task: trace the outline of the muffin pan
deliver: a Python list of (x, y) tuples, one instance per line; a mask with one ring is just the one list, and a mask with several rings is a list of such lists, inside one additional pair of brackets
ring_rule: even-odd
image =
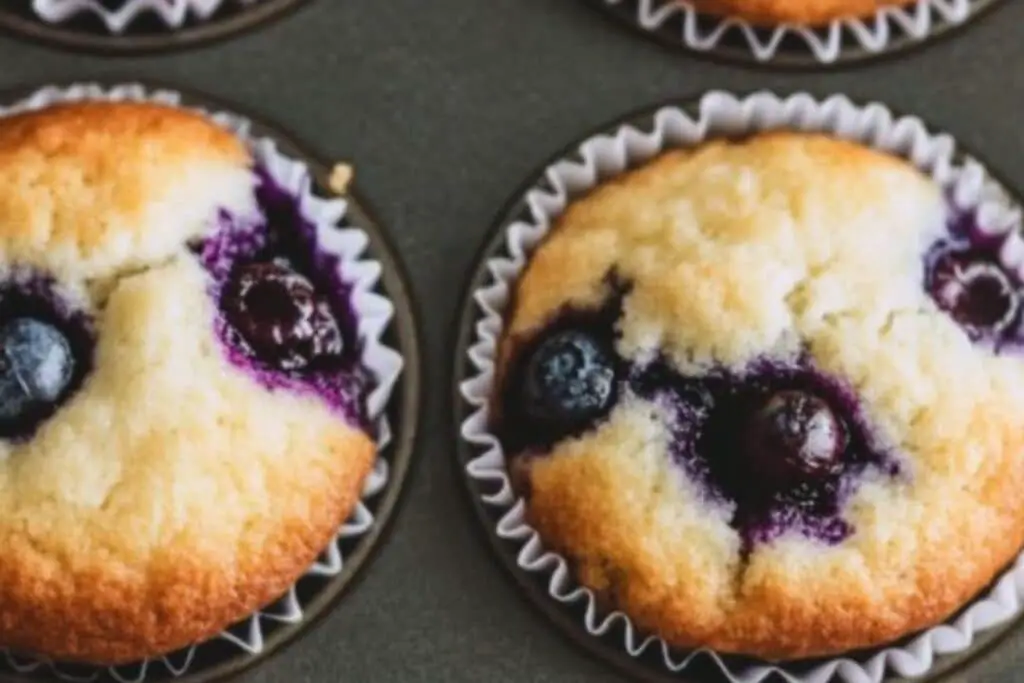
[(0, 28), (14, 35), (61, 48), (93, 52), (110, 55), (129, 55), (191, 48), (254, 31), (297, 9), (309, 0), (263, 0), (247, 6), (223, 7), (204, 20), (191, 17), (179, 28), (170, 28), (150, 12), (143, 13), (120, 32), (111, 31), (99, 15), (85, 10), (61, 22), (47, 22), (34, 13), (27, 1), (5, 3), (0, 9)]
[(1001, 0), (955, 0), (951, 2), (925, 0), (904, 10), (888, 10), (866, 20), (837, 22), (825, 27), (755, 27), (736, 20), (725, 20), (685, 10), (677, 5), (670, 6), (670, 0), (586, 0), (612, 19), (665, 46), (724, 61), (774, 68), (806, 69), (831, 67), (865, 62), (886, 57), (895, 57), (965, 29), (999, 4)]
[[(395, 309), (382, 341), (402, 355), (404, 364), (386, 408), (390, 439), (380, 454), (382, 470), (368, 480), (368, 492), (336, 543), (337, 552), (325, 550), (313, 571), (300, 578), (292, 594), (261, 610), (259, 618), (243, 620), (215, 639), (157, 659), (110, 668), (43, 662), (8, 653), (0, 653), (0, 680), (19, 681), (51, 680), (132, 683), (169, 680), (193, 682), (222, 680), (270, 656), (314, 624), (333, 607), (371, 561), (395, 513), (411, 467), (420, 415), (421, 379), (422, 364), (417, 325), (403, 266), (386, 236), (354, 188), (346, 190), (347, 209), (342, 225), (361, 229), (369, 239), (365, 255), (381, 264), (381, 276), (377, 291), (387, 296)], [(249, 138), (273, 140), (282, 154), (305, 163), (311, 171), (317, 195), (333, 196), (329, 188), (330, 167), (274, 125), (239, 113), (211, 98), (198, 94), (181, 94), (180, 105), (247, 119)], [(177, 94), (164, 88), (114, 85), (88, 86), (95, 94), (117, 92), (119, 99), (153, 98), (166, 102)], [(4, 92), (0, 99), (0, 105), (7, 106), (24, 101), (39, 91), (35, 88)], [(55, 88), (54, 92), (68, 90), (70, 86)]]
[[(636, 680), (712, 683), (722, 680), (713, 662), (701, 656), (681, 675), (667, 674), (655, 652), (634, 659), (621, 651), (621, 632), (595, 638), (580, 627), (582, 608), (553, 605), (544, 579), (517, 570), (514, 546), (489, 533), (496, 518), (478, 497), (486, 492), (463, 476), (469, 455), (456, 433), (466, 409), (453, 383), (464, 374), (467, 326), (475, 315), (467, 295), (484, 276), (483, 262), (502, 250), (500, 232), (524, 207), (518, 202), (542, 171), (532, 173), (497, 219), (493, 213), (520, 178), (559, 142), (610, 129), (593, 125), (634, 107), (712, 88), (740, 91), (753, 88), (847, 92), (861, 100), (883, 100), (955, 131), (974, 150), (1008, 172), (1002, 182), (1012, 188), (1024, 187), (1023, 134), (1015, 119), (1024, 88), (1008, 67), (1024, 58), (1024, 4), (988, 0), (989, 13), (923, 48), (848, 61), (864, 67), (785, 75), (735, 66), (756, 64), (747, 54), (707, 56), (728, 61), (727, 67), (684, 50), (661, 50), (595, 1), (554, 3), (543, 0), (395, 0), (383, 3), (330, 0), (304, 3), (284, 0), (290, 7), (307, 4), (282, 22), (212, 46), (134, 61), (106, 59), (106, 55), (200, 45), (161, 34), (147, 47), (104, 47), (110, 36), (77, 42), (78, 56), (0, 34), (0, 88), (113, 75), (120, 81), (138, 77), (166, 80), (172, 90), (199, 84), (262, 117), (288, 124), (308, 145), (285, 142), (289, 134), (260, 122), (255, 129), (278, 139), (289, 153), (308, 159), (323, 186), (330, 166), (314, 156), (332, 154), (357, 161), (357, 190), (350, 215), (375, 236), (374, 214), (358, 189), (369, 190), (390, 239), (373, 238), (374, 255), (385, 261), (400, 250), (412, 277), (385, 273), (385, 286), (395, 304), (415, 287), (424, 347), (405, 348), (408, 379), (413, 357), (422, 359), (424, 384), (407, 383), (411, 394), (441, 391), (442, 397), (422, 404), (404, 394), (395, 414), (412, 411), (423, 427), (416, 476), (402, 478), (407, 504), (382, 516), (400, 517), (393, 531), (354, 551), (343, 586), (317, 587), (319, 617), (301, 626), (281, 625), (257, 657), (217, 646), (206, 665), (177, 680), (302, 681), (316, 683), (396, 681), (615, 683)], [(970, 651), (941, 659), (928, 678), (949, 683), (1007, 683), (1018, 679), (1024, 656), (1024, 630), (1015, 622), (977, 635)], [(42, 669), (20, 673), (4, 664), (0, 681), (52, 680)], [(208, 97), (188, 95), (186, 100), (216, 109), (237, 109)], [(392, 475), (398, 481), (402, 448), (396, 442)], [(5, 91), (3, 102), (22, 98), (29, 90)], [(150, 680), (171, 680), (171, 673), (153, 669)], [(368, 568), (364, 558), (383, 547), (382, 556)], [(676, 34), (658, 39), (679, 48)], [(646, 109), (630, 119), (643, 127)], [(795, 68), (821, 66), (805, 60)], [(0, 10), (7, 17), (16, 0)]]
[[(879, 681), (884, 673), (938, 680), (999, 640), (1021, 619), (1018, 583), (1024, 578), (1024, 558), (1000, 575), (985, 593), (946, 622), (962, 632), (954, 639), (936, 634), (949, 628), (913, 635), (887, 647), (830, 658), (773, 664), (748, 658), (674, 649), (635, 627), (626, 616), (601, 608), (591, 592), (577, 585), (564, 559), (545, 550), (542, 542), (516, 511), (521, 505), (507, 487), (498, 451), (485, 448), (478, 401), (493, 371), (488, 360), (494, 319), (483, 311), (497, 311), (514, 281), (511, 274), (538, 234), (532, 226), (548, 224), (548, 216), (559, 215), (563, 197), (580, 198), (595, 176), (599, 183), (616, 176), (620, 167), (614, 150), (625, 149), (626, 168), (636, 168), (657, 149), (681, 147), (680, 138), (701, 135), (705, 125), (737, 134), (775, 128), (783, 110), (811, 130), (830, 130), (834, 121), (843, 121), (849, 136), (856, 112), (874, 110), (869, 136), (887, 148), (908, 149), (911, 127), (905, 119), (895, 126), (876, 105), (866, 109), (837, 97), (818, 103), (805, 94), (777, 100), (771, 95), (734, 96), (727, 93), (709, 93), (700, 99), (667, 104), (616, 120), (584, 137), (550, 159), (537, 174), (529, 178), (498, 217), (465, 291), (457, 335), (453, 396), (456, 405), (454, 429), (463, 436), (455, 453), (471, 502), (501, 565), (512, 574), (524, 594), (559, 630), (633, 678), (646, 681), (729, 680), (738, 683), (759, 683), (781, 673), (788, 680), (812, 683), (829, 680)], [(989, 171), (990, 191), (1006, 196), (1008, 207), (1021, 205)], [(951, 162), (954, 169), (977, 162), (977, 157), (959, 147)], [(914, 133), (914, 160), (930, 158), (920, 133)], [(681, 116), (702, 122), (688, 133)], [(886, 136), (887, 129), (903, 131), (904, 135)]]

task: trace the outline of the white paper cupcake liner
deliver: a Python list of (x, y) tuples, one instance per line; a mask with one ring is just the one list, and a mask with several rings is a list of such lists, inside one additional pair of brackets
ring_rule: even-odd
[[(344, 199), (323, 199), (313, 194), (309, 170), (304, 164), (284, 156), (271, 139), (251, 137), (249, 120), (235, 114), (194, 108), (245, 140), (254, 156), (278, 185), (300, 199), (302, 215), (316, 225), (318, 246), (338, 257), (344, 281), (351, 286), (351, 303), (358, 320), (357, 332), (362, 348), (362, 362), (375, 378), (376, 386), (368, 397), (368, 413), (378, 430), (378, 451), (382, 451), (392, 439), (386, 408), (403, 369), (403, 357), (384, 343), (383, 336), (393, 317), (394, 305), (375, 291), (383, 269), (378, 261), (363, 257), (369, 241), (365, 231), (344, 226), (347, 206)], [(0, 652), (9, 667), (19, 673), (28, 674), (44, 671), (64, 681), (83, 683), (100, 678), (104, 674), (121, 683), (140, 683), (159, 666), (175, 677), (185, 674), (192, 666), (198, 644), (168, 656), (121, 667), (98, 668), (74, 666)], [(58, 103), (90, 100), (151, 101), (182, 107), (180, 94), (166, 90), (149, 90), (141, 85), (130, 84), (107, 88), (90, 83), (65, 87), (45, 87), (12, 106), (0, 106), (0, 117), (41, 108)], [(341, 573), (345, 563), (341, 542), (365, 535), (377, 523), (368, 501), (389, 486), (389, 462), (378, 456), (365, 484), (361, 499), (346, 522), (303, 577), (334, 577)], [(243, 654), (258, 655), (264, 650), (264, 630), (273, 623), (296, 624), (304, 619), (304, 607), (294, 585), (282, 598), (215, 637), (230, 644)]]
[(493, 533), (519, 548), (515, 561), (520, 571), (545, 579), (549, 596), (554, 602), (585, 607), (581, 626), (595, 638), (622, 632), (621, 648), (634, 658), (652, 650), (668, 672), (682, 672), (700, 653), (709, 656), (732, 683), (759, 683), (774, 673), (793, 683), (823, 683), (834, 679), (852, 683), (879, 683), (889, 671), (904, 676), (919, 676), (932, 668), (937, 656), (965, 652), (981, 631), (1009, 622), (1020, 612), (1024, 593), (1024, 554), (979, 598), (949, 622), (914, 637), (906, 644), (880, 649), (856, 658), (837, 658), (797, 670), (785, 665), (734, 664), (736, 659), (705, 651), (679, 651), (655, 636), (642, 633), (623, 612), (602, 612), (592, 592), (578, 584), (564, 557), (547, 550), (537, 532), (525, 520), (525, 502), (514, 494), (500, 441), (488, 431), (488, 402), (493, 390), (496, 350), (502, 333), (504, 313), (516, 281), (531, 254), (569, 203), (604, 181), (649, 160), (668, 148), (693, 146), (713, 137), (738, 136), (778, 128), (825, 132), (905, 157), (947, 190), (954, 206), (977, 209), (980, 223), (988, 233), (1017, 233), (1003, 252), (1004, 262), (1020, 272), (1024, 263), (1024, 239), (1020, 237), (1021, 214), (1008, 193), (976, 160), (959, 154), (952, 136), (933, 133), (916, 117), (896, 116), (881, 104), (856, 105), (842, 95), (819, 101), (804, 93), (783, 98), (766, 92), (743, 97), (711, 91), (690, 112), (671, 106), (656, 111), (650, 131), (624, 123), (614, 133), (591, 136), (572, 154), (551, 164), (524, 197), (529, 218), (512, 223), (505, 232), (504, 255), (487, 260), (488, 282), (472, 294), (479, 308), (468, 356), (475, 373), (460, 385), (461, 394), (473, 411), (461, 426), (461, 435), (477, 454), (466, 467), (467, 476), (491, 494), (481, 494), (482, 502), (501, 516)]
[(691, 3), (683, 0), (598, 0), (609, 6), (625, 6), (635, 9), (634, 23), (643, 29), (654, 32), (662, 30), (672, 22), (682, 22), (678, 38), (681, 45), (698, 52), (714, 52), (722, 49), (729, 35), (741, 36), (744, 50), (757, 62), (767, 63), (778, 58), (786, 40), (796, 39), (813, 61), (823, 65), (835, 63), (852, 50), (871, 55), (888, 52), (894, 43), (919, 43), (932, 36), (938, 26), (955, 26), (965, 23), (978, 12), (979, 0), (918, 0), (903, 7), (884, 8), (871, 17), (838, 20), (823, 26), (784, 25), (768, 28), (751, 24), (735, 17), (718, 18), (698, 13)]
[(107, 8), (98, 0), (32, 0), (33, 11), (44, 21), (52, 23), (61, 23), (82, 14), (91, 14), (99, 18), (112, 34), (121, 34), (137, 19), (143, 14), (150, 13), (158, 17), (171, 30), (181, 28), (190, 17), (199, 20), (206, 20), (225, 4), (244, 6), (255, 4), (261, 0), (124, 0), (117, 8)]

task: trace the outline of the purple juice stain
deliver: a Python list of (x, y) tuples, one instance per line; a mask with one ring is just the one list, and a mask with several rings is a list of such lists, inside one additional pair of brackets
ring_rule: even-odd
[[(299, 199), (275, 183), (265, 170), (257, 169), (256, 197), (263, 215), (256, 219), (234, 216), (222, 210), (218, 216), (218, 228), (212, 235), (192, 246), (212, 279), (210, 293), (219, 306), (214, 326), (228, 360), (270, 390), (315, 395), (348, 421), (369, 433), (373, 432), (365, 401), (373, 386), (373, 379), (361, 362), (362, 349), (357, 332), (358, 320), (351, 301), (352, 288), (340, 271), (340, 258), (323, 250), (317, 242), (316, 226), (303, 215)], [(231, 324), (232, 313), (244, 307), (232, 298), (239, 294), (233, 284), (243, 278), (246, 270), (272, 270), (273, 266), (260, 264), (284, 264), (293, 273), (289, 283), (298, 282), (303, 297), (309, 284), (316, 296), (309, 318), (318, 326), (281, 340), (287, 352), (270, 353), (266, 349), (268, 339), (280, 331), (272, 330), (265, 333), (253, 325), (237, 327)], [(330, 324), (318, 325), (326, 312), (331, 319)], [(332, 353), (313, 353), (324, 348), (329, 348)], [(280, 307), (262, 307), (280, 313)], [(296, 362), (278, 362), (286, 357)], [(305, 353), (296, 355), (296, 349)]]
[[(732, 504), (734, 511), (730, 524), (740, 532), (747, 549), (792, 531), (833, 545), (849, 536), (854, 528), (842, 518), (842, 507), (868, 468), (893, 476), (901, 469), (892, 456), (873, 445), (853, 391), (802, 359), (794, 364), (759, 361), (740, 374), (718, 368), (701, 377), (683, 377), (662, 360), (634, 371), (631, 388), (640, 397), (665, 405), (673, 413), (671, 454), (676, 461), (715, 500)], [(779, 402), (795, 401), (793, 420), (784, 421), (766, 434), (764, 424), (766, 412), (774, 417)], [(786, 444), (786, 438), (800, 441)]]
[[(558, 442), (581, 435), (600, 426), (621, 396), (634, 396), (659, 406), (670, 434), (670, 456), (704, 492), (710, 502), (727, 504), (733, 511), (730, 523), (741, 535), (745, 552), (792, 531), (827, 544), (838, 544), (855, 531), (843, 516), (843, 507), (869, 469), (888, 477), (898, 477), (902, 469), (893, 455), (874, 445), (853, 389), (818, 369), (805, 357), (789, 364), (760, 360), (738, 374), (718, 367), (700, 376), (684, 376), (663, 360), (640, 364), (627, 361), (614, 353), (615, 325), (621, 313), (622, 289), (601, 308), (591, 311), (564, 309), (545, 330), (516, 347), (501, 394), (501, 408), (492, 427), (512, 460), (509, 469), (516, 470), (520, 459), (542, 457)], [(568, 331), (591, 338), (596, 346), (610, 350), (616, 386), (610, 405), (600, 405), (584, 418), (570, 411), (561, 421), (551, 410), (540, 420), (529, 404), (531, 355), (546, 347), (544, 341), (564, 335)]]
[(1024, 331), (1022, 327), (1022, 295), (1020, 278), (1001, 263), (1000, 254), (1010, 236), (987, 234), (981, 229), (976, 212), (954, 210), (948, 222), (948, 235), (931, 246), (925, 255), (925, 288), (937, 305), (959, 324), (971, 340), (992, 347), (996, 352), (1024, 345)]

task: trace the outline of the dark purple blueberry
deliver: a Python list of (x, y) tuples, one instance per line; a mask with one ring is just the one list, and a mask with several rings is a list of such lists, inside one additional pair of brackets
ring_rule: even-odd
[(62, 332), (50, 324), (30, 318), (16, 318), (0, 327), (0, 421), (10, 423), (39, 412), (53, 405), (71, 382), (75, 361), (69, 342)]
[(310, 281), (283, 262), (249, 263), (237, 268), (225, 290), (223, 305), (228, 322), (239, 334), (252, 355), (269, 364), (290, 371), (301, 370), (321, 360), (339, 357), (343, 350), (343, 340), (338, 324), (326, 300), (318, 295)]
[(535, 351), (527, 362), (523, 387), (526, 413), (534, 420), (547, 423), (578, 423), (596, 418), (609, 409), (613, 401), (615, 386), (615, 366), (612, 352), (591, 336), (579, 331), (564, 331), (549, 337)]
[(937, 304), (963, 326), (973, 339), (989, 334), (998, 336), (1017, 319), (1020, 308), (1020, 293), (1005, 270), (990, 257), (972, 250), (946, 252), (933, 263), (929, 286), (932, 295)]
[(742, 437), (742, 457), (746, 459), (752, 473), (772, 489), (783, 490), (797, 486), (804, 482), (821, 479), (837, 472), (841, 464), (840, 459), (847, 442), (846, 429), (826, 401), (810, 393), (792, 390), (778, 392), (770, 396), (749, 419)]

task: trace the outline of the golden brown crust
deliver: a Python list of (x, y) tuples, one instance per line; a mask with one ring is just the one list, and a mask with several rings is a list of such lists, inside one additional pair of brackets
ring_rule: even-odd
[(824, 25), (836, 20), (869, 17), (888, 7), (908, 6), (916, 0), (691, 0), (694, 7), (701, 13), (742, 19), (753, 24), (766, 25), (790, 24), (816, 26)]
[(214, 230), (220, 209), (248, 218), (255, 207), (249, 156), (242, 142), (197, 115), (154, 105), (94, 103), (57, 107), (0, 121), (0, 271), (26, 265), (54, 278), (59, 292), (91, 316), (97, 337), (92, 367), (82, 386), (26, 441), (0, 443), (0, 646), (93, 664), (116, 664), (162, 654), (214, 635), (287, 592), (328, 544), (357, 504), (377, 451), (373, 440), (318, 397), (282, 390), (272, 391), (228, 360), (213, 327), (218, 314), (210, 295), (211, 278), (188, 248), (188, 241)]
[(209, 219), (208, 211), (211, 204), (245, 213), (244, 202), (251, 201), (250, 157), (244, 145), (230, 133), (195, 113), (154, 104), (96, 102), (61, 105), (5, 118), (0, 125), (0, 237), (7, 261), (61, 271), (69, 276), (96, 277), (164, 258), (182, 243), (201, 233)]
[[(700, 496), (677, 482), (666, 450), (653, 450), (649, 461), (637, 442), (619, 463), (610, 458), (602, 442), (623, 426), (618, 423), (551, 458), (535, 460), (530, 468), (528, 520), (550, 548), (571, 558), (579, 581), (596, 592), (607, 607), (622, 609), (643, 631), (657, 634), (680, 648), (705, 648), (781, 660), (832, 655), (891, 642), (945, 620), (988, 585), (1024, 546), (1024, 531), (1016, 493), (1024, 482), (1024, 467), (1018, 462), (1005, 463), (991, 479), (982, 479), (958, 498), (943, 497), (919, 526), (892, 530), (891, 543), (919, 544), (907, 559), (888, 563), (881, 540), (877, 551), (868, 540), (854, 538), (847, 549), (831, 550), (796, 541), (787, 549), (762, 548), (744, 562), (737, 553), (738, 542), (729, 535), (723, 518), (690, 520), (702, 513), (692, 499)], [(938, 515), (940, 503), (953, 512)], [(1017, 438), (1018, 453), (1024, 440)]]
[(212, 637), (233, 623), (282, 596), (308, 568), (331, 541), (359, 499), (363, 482), (377, 453), (372, 441), (353, 432), (350, 438), (340, 440), (332, 447), (336, 472), (317, 471), (315, 481), (291, 482), (293, 500), (275, 500), (275, 506), (286, 514), (271, 523), (268, 535), (254, 532), (238, 544), (247, 550), (233, 558), (237, 564), (219, 564), (194, 557), (186, 544), (154, 554), (144, 567), (125, 567), (112, 558), (97, 557), (93, 563), (75, 561), (70, 568), (48, 550), (41, 552), (27, 536), (4, 530), (5, 559), (0, 565), (3, 601), (0, 605), (0, 642), (12, 650), (63, 660), (110, 664), (126, 663), (169, 652)]
[(0, 127), (0, 150), (5, 158), (34, 155), (43, 157), (52, 163), (75, 161), (96, 169), (132, 165), (144, 159), (173, 164), (200, 159), (218, 159), (231, 163), (247, 163), (248, 157), (244, 144), (235, 136), (197, 113), (153, 103), (94, 101), (52, 105), (45, 108), (6, 117)]
[[(606, 420), (580, 437), (565, 439), (544, 455), (517, 463), (530, 521), (548, 546), (569, 558), (580, 581), (646, 629), (681, 647), (703, 647), (776, 659), (824, 656), (883, 644), (942, 621), (982, 590), (1024, 545), (1024, 509), (1016, 502), (1024, 479), (1024, 358), (975, 346), (951, 317), (937, 309), (923, 286), (923, 254), (945, 231), (946, 209), (939, 188), (909, 165), (892, 156), (819, 135), (778, 133), (669, 153), (606, 184), (569, 206), (519, 277), (495, 372), (499, 387), (517, 351), (566, 308), (593, 308), (609, 297), (608, 272), (629, 284), (618, 323), (617, 353), (628, 360), (663, 357), (682, 374), (699, 376), (716, 367), (738, 372), (760, 358), (793, 363), (804, 354), (819, 369), (853, 389), (873, 438), (898, 456), (904, 473), (895, 478), (863, 476), (842, 511), (854, 532), (836, 547), (792, 533), (744, 552), (740, 534), (729, 525), (733, 503), (716, 502), (676, 464), (671, 448), (671, 417), (656, 404), (626, 393)], [(493, 414), (501, 415), (500, 394), (494, 395)]]

